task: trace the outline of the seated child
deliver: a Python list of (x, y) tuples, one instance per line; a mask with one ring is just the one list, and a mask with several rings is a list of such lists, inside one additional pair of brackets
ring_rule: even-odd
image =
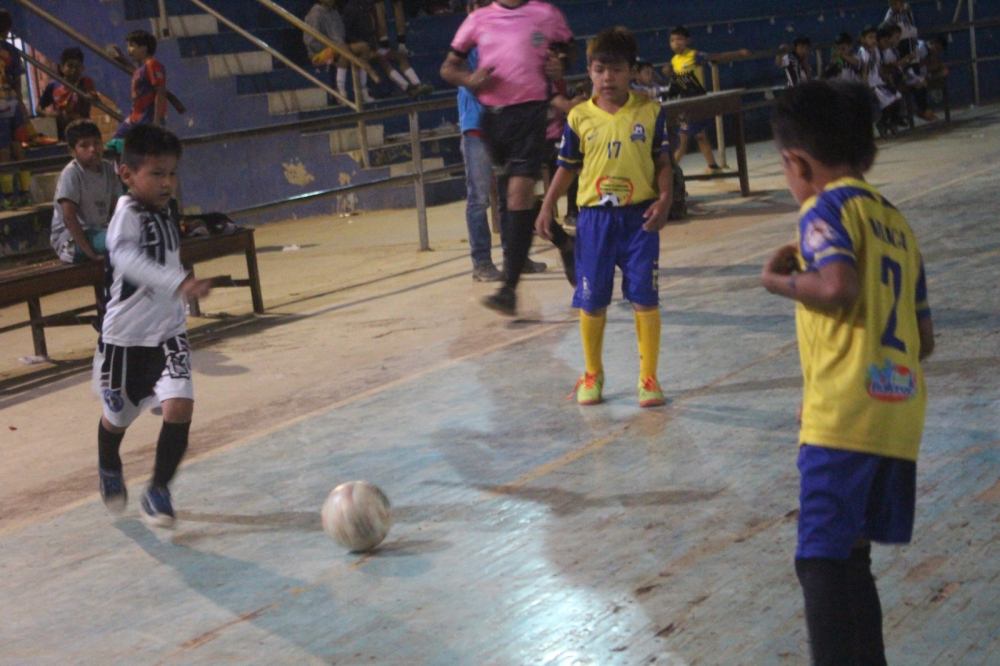
[(70, 263), (101, 259), (106, 252), (106, 229), (118, 198), (121, 194), (121, 184), (112, 164), (104, 159), (102, 135), (97, 125), (88, 119), (72, 121), (66, 129), (66, 140), (73, 159), (61, 172), (56, 188), (50, 241), (59, 258)]
[[(673, 98), (684, 98), (708, 94), (705, 87), (704, 65), (710, 62), (723, 63), (747, 56), (751, 53), (746, 49), (712, 55), (696, 51), (690, 47), (692, 39), (690, 31), (685, 26), (677, 26), (671, 31), (670, 46), (675, 55), (663, 71), (664, 75), (670, 77), (669, 96)], [(707, 129), (712, 126), (713, 119), (709, 118), (693, 122), (682, 121), (678, 128), (679, 140), (674, 155), (674, 161), (679, 164), (687, 151), (691, 137), (695, 138), (711, 173), (721, 172), (721, 168), (716, 163), (712, 148), (707, 135)]]
[(862, 83), (862, 69), (860, 60), (854, 54), (855, 40), (849, 33), (845, 32), (840, 34), (835, 44), (830, 62), (822, 73), (821, 78), (828, 80), (839, 80), (847, 82)]
[(797, 36), (790, 47), (783, 44), (780, 48), (782, 54), (776, 57), (776, 65), (785, 72), (789, 88), (793, 87), (813, 78), (812, 67), (809, 59), (811, 52), (811, 40), (805, 36)]
[(572, 305), (580, 310), (585, 369), (574, 391), (580, 405), (601, 403), (604, 379), (602, 351), (607, 309), (612, 297), (616, 265), (623, 270), (622, 296), (631, 302), (634, 311), (639, 348), (638, 400), (641, 407), (664, 405), (664, 396), (656, 375), (660, 343), (660, 316), (657, 284), (660, 243), (659, 232), (668, 219), (672, 201), (672, 173), (665, 113), (658, 103), (629, 91), (638, 46), (634, 35), (623, 28), (610, 28), (597, 35), (587, 46), (588, 71), (594, 87), (594, 97), (570, 111), (559, 156), (559, 166), (534, 225), (539, 236), (552, 240), (552, 206), (568, 189), (571, 182), (580, 174), (576, 244), (576, 287)]
[(651, 99), (659, 101), (665, 91), (656, 81), (653, 63), (643, 60), (639, 60), (636, 64), (634, 77), (631, 85), (631, 89), (634, 93), (645, 95)]
[(62, 77), (69, 83), (84, 91), (88, 95), (81, 95), (58, 81), (51, 81), (44, 90), (39, 101), (39, 107), (43, 114), (56, 118), (59, 140), (65, 140), (65, 128), (72, 122), (79, 119), (90, 119), (92, 96), (96, 94), (96, 86), (91, 78), (83, 76), (84, 66), (84, 55), (80, 47), (70, 47), (62, 51), (59, 70)]
[(794, 301), (804, 385), (797, 459), (801, 477), (795, 569), (803, 593), (812, 664), (833, 665), (886, 664), (879, 593), (871, 569), (871, 543), (904, 544), (910, 542), (914, 525), (917, 462), (928, 399), (921, 364), (933, 351), (934, 333), (923, 263), (916, 237), (906, 219), (864, 176), (874, 162), (877, 150), (870, 130), (873, 112), (869, 91), (859, 84), (833, 82), (811, 82), (795, 88), (777, 103), (771, 117), (775, 140), (789, 188), (801, 208), (797, 242), (780, 247), (765, 264), (761, 279), (766, 290)]
[(867, 26), (861, 30), (861, 47), (857, 56), (862, 66), (862, 78), (865, 83), (874, 93), (880, 114), (876, 124), (880, 137), (885, 138), (893, 129), (891, 122), (895, 115), (902, 98), (901, 94), (890, 87), (882, 77), (882, 59), (878, 44), (878, 29), (873, 26)]

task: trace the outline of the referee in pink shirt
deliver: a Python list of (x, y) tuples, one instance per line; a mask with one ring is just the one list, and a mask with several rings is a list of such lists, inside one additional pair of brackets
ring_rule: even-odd
[[(550, 49), (560, 49), (572, 54), (574, 50), (573, 36), (561, 11), (551, 4), (537, 0), (497, 0), (493, 4), (470, 14), (457, 31), (440, 73), (445, 81), (471, 90), (484, 107), (481, 123), (482, 136), (495, 167), (508, 177), (507, 210), (501, 224), (508, 231), (504, 256), (505, 284), (494, 294), (483, 300), (485, 306), (509, 316), (516, 314), (516, 287), (530, 251), (536, 213), (535, 188), (549, 151), (546, 140), (547, 114), (552, 91), (544, 70)], [(566, 263), (573, 261), (573, 238), (559, 228), (553, 239)], [(475, 46), (478, 53), (478, 70), (467, 71), (464, 60)]]

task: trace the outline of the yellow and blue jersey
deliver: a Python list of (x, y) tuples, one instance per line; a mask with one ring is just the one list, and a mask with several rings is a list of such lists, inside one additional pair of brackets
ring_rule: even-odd
[(816, 270), (830, 262), (843, 261), (856, 267), (861, 285), (860, 296), (852, 308), (828, 311), (797, 304), (796, 323), (804, 381), (804, 392), (800, 443), (916, 461), (922, 435), (926, 405), (926, 389), (919, 359), (920, 343), (918, 320), (930, 316), (923, 264), (914, 234), (902, 214), (869, 183), (846, 177), (828, 185), (822, 193), (803, 204), (799, 225), (800, 268), (805, 271)]
[(656, 174), (656, 161), (664, 150), (669, 151), (669, 140), (666, 128), (666, 116), (659, 104), (648, 98), (630, 93), (628, 101), (615, 115), (601, 109), (592, 100), (573, 108), (569, 115), (558, 155), (558, 166), (580, 172), (577, 202), (580, 207), (605, 206), (628, 206), (652, 200), (659, 196)]
[(672, 97), (690, 97), (706, 94), (704, 67), (709, 61), (708, 54), (692, 49), (688, 49), (682, 53), (675, 55), (671, 58), (671, 66), (673, 73), (671, 84)]

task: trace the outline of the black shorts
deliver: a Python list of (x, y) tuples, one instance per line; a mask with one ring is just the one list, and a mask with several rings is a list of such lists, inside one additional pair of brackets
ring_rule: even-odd
[(541, 177), (543, 166), (546, 162), (550, 148), (546, 138), (546, 130), (548, 122), (548, 102), (538, 101), (502, 107), (484, 107), (481, 119), (482, 137), (490, 154), (494, 166), (507, 176), (527, 176), (537, 179)]

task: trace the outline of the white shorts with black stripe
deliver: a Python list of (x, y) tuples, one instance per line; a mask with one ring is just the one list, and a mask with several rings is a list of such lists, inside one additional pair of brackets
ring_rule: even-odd
[(102, 402), (104, 416), (113, 425), (122, 428), (128, 427), (145, 409), (168, 399), (184, 398), (193, 400), (194, 396), (191, 369), (189, 346), (186, 334), (181, 334), (165, 341), (159, 347), (125, 347), (99, 342), (93, 362), (93, 389)]

